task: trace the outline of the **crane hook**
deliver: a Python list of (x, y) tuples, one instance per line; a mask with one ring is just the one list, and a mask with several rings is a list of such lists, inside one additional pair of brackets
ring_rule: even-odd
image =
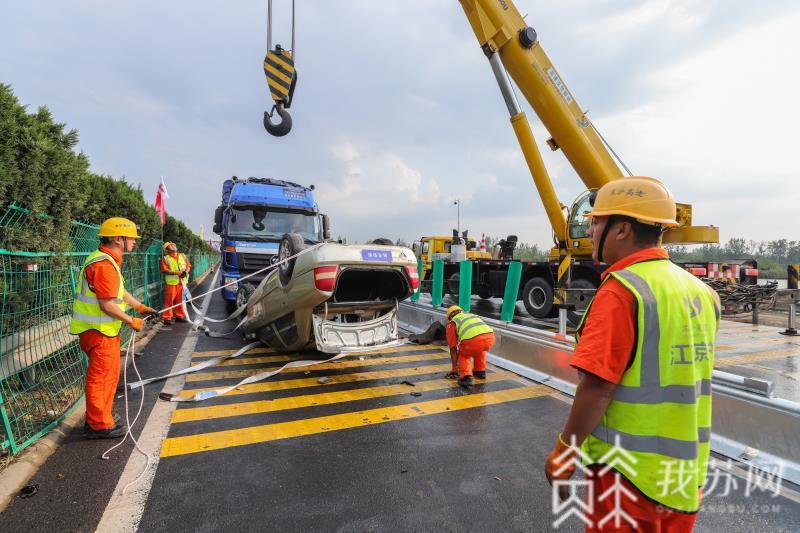
[[(267, 132), (274, 136), (279, 137), (287, 135), (290, 131), (292, 127), (292, 120), (288, 111), (284, 108), (284, 104), (281, 102), (277, 102), (270, 112), (264, 111), (263, 125)], [(281, 120), (274, 124), (271, 119), (276, 111)]]

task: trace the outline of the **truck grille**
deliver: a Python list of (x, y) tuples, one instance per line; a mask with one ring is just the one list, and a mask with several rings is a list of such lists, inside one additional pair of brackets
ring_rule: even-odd
[(271, 262), (272, 255), (239, 253), (238, 256), (240, 270), (249, 271), (255, 271), (267, 267)]

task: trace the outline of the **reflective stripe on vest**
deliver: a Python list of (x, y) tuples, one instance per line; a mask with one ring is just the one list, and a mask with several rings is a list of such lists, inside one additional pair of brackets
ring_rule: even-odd
[(464, 341), (485, 333), (489, 333), (493, 331), (489, 326), (485, 324), (479, 316), (469, 313), (462, 312), (454, 316), (451, 320), (455, 323), (457, 336), (459, 341)]
[[(667, 260), (640, 262), (609, 275), (631, 292), (637, 303), (636, 351), (630, 367), (626, 370), (602, 421), (583, 442), (582, 451), (586, 462), (611, 464), (649, 498), (671, 508), (694, 513), (699, 507), (697, 488), (705, 481), (710, 448), (711, 402), (711, 379), (719, 311), (715, 297), (706, 285)], [(576, 334), (579, 343), (585, 320), (591, 309), (590, 304)], [(626, 454), (630, 459), (620, 461)]]
[[(171, 255), (164, 256), (164, 258), (167, 263), (168, 269), (172, 271), (181, 271), (186, 269), (186, 259), (183, 253), (179, 253), (177, 259), (172, 257)], [(180, 275), (168, 274), (164, 276), (166, 285), (178, 285), (180, 282)]]
[(124, 293), (124, 278), (117, 263), (110, 255), (98, 250), (88, 256), (82, 268), (77, 285), (77, 290), (73, 304), (69, 333), (74, 334), (79, 334), (92, 329), (96, 330), (106, 336), (113, 337), (118, 335), (122, 325), (121, 321), (108, 315), (100, 308), (99, 301), (95, 293), (91, 291), (85, 276), (85, 268), (94, 263), (107, 260), (113, 264), (118, 276), (118, 295), (113, 301), (123, 312), (127, 309), (123, 299)]

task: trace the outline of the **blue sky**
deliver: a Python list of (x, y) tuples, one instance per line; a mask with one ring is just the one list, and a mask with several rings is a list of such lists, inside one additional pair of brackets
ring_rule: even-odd
[[(147, 198), (154, 197), (160, 175), (164, 176), (171, 195), (167, 209), (197, 231), (204, 224), (207, 238), (223, 180), (231, 175), (277, 177), (317, 186), (317, 201), (332, 218), (334, 234), (360, 240), (381, 236), (411, 240), (422, 234), (447, 233), (455, 224), (454, 198), (462, 199), (462, 226), (473, 234), (516, 235), (544, 246), (551, 242), (549, 226), (512, 132), (502, 98), (458, 2), (445, 0), (391, 2), (362, 0), (298, 0), (297, 61), (299, 79), (292, 110), (295, 126), (289, 137), (268, 137), (261, 125), (262, 112), (271, 105), (261, 65), (266, 45), (266, 0), (226, 2), (72, 0), (60, 2), (5, 2), (0, 20), (0, 81), (11, 84), (23, 104), (48, 106), (57, 119), (80, 131), (80, 148), (89, 156), (93, 170), (141, 184)], [(540, 41), (578, 101), (634, 172), (663, 178), (680, 201), (694, 204), (695, 223), (720, 225), (723, 241), (735, 235), (753, 239), (798, 238), (791, 214), (800, 204), (795, 127), (800, 121), (800, 75), (794, 65), (800, 46), (800, 5), (795, 1), (627, 0), (565, 1), (517, 0), (516, 5), (539, 34)], [(563, 203), (570, 203), (584, 187), (562, 156), (544, 149), (544, 157)], [(275, 0), (275, 40), (289, 45), (288, 0)], [(526, 105), (538, 142), (549, 137)]]

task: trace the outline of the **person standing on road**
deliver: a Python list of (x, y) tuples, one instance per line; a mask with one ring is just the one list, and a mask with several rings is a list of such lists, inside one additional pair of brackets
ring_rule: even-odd
[(90, 439), (123, 437), (125, 428), (112, 413), (113, 403), (120, 372), (120, 332), (123, 322), (138, 332), (142, 329), (143, 319), (126, 314), (127, 305), (143, 316), (157, 314), (156, 310), (141, 303), (124, 289), (124, 278), (121, 270), (124, 253), (132, 251), (139, 236), (136, 225), (130, 220), (119, 217), (111, 217), (101, 224), (98, 235), (102, 239), (99, 248), (88, 256), (79, 275), (70, 324), (69, 333), (79, 335), (79, 345), (89, 358), (85, 384), (86, 400), (86, 414), (85, 437)]
[[(711, 380), (720, 311), (719, 296), (698, 279), (670, 261), (666, 250), (659, 246), (663, 230), (678, 226), (675, 201), (669, 190), (657, 179), (633, 176), (604, 185), (593, 198), (589, 234), (593, 244), (593, 259), (611, 266), (602, 274), (602, 282), (576, 331), (577, 344), (571, 363), (581, 374), (568, 420), (544, 466), (548, 482), (567, 481), (573, 474), (579, 457), (587, 467), (586, 477), (592, 486), (587, 491), (590, 531), (603, 530), (602, 519), (620, 510), (637, 523), (626, 520), (619, 531), (692, 531), (707, 472), (710, 444), (711, 406)], [(622, 497), (618, 505), (606, 492), (621, 485), (637, 498)], [(561, 487), (562, 499), (568, 489)]]
[[(486, 379), (486, 359), (487, 351), (494, 345), (495, 337), (493, 330), (477, 315), (464, 312), (461, 307), (454, 305), (447, 310), (447, 317), (446, 336), (450, 350), (452, 365), (451, 372), (447, 374), (448, 379), (458, 377), (458, 384), (465, 388), (473, 385), (473, 375), (479, 379)], [(474, 359), (474, 370), (472, 363)]]
[[(163, 308), (167, 309), (162, 315), (165, 323), (170, 324), (174, 323), (173, 312), (178, 322), (187, 322), (187, 318), (184, 311), (184, 305), (179, 305), (183, 300), (183, 285), (188, 278), (189, 271), (191, 267), (191, 264), (183, 253), (178, 253), (177, 246), (174, 242), (166, 242), (163, 246), (163, 254), (161, 270), (164, 275), (165, 286), (164, 287), (164, 303)], [(178, 305), (173, 309), (168, 308)]]

